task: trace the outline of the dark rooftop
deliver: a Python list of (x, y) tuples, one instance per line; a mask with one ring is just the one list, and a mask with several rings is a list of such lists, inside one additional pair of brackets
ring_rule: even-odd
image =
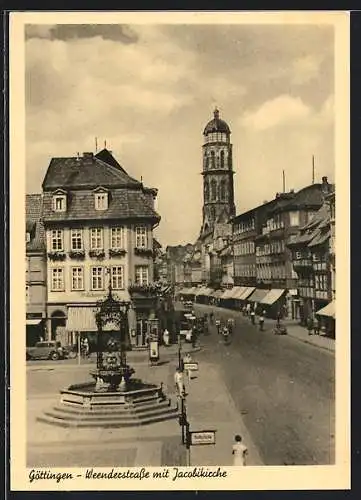
[(107, 210), (101, 211), (95, 209), (94, 194), (92, 190), (72, 191), (69, 195), (66, 212), (54, 212), (52, 205), (52, 193), (45, 192), (43, 203), (44, 222), (85, 220), (148, 219), (156, 222), (160, 220), (160, 217), (154, 209), (150, 205), (148, 197), (143, 193), (141, 189), (124, 189), (112, 190)]
[(94, 188), (98, 186), (102, 186), (110, 188), (115, 187), (130, 187), (141, 186), (140, 182), (130, 177), (112, 156), (103, 151), (98, 154), (112, 163), (107, 163), (91, 153), (84, 153), (83, 156), (75, 157), (68, 157), (52, 158), (45, 176), (42, 186), (44, 191), (54, 190), (58, 188), (62, 188), (66, 190), (75, 189)]
[(26, 194), (26, 232), (30, 232), (31, 239), (29, 243), (26, 243), (26, 251), (40, 251), (45, 250), (45, 236), (44, 227), (41, 220), (42, 214), (42, 194)]

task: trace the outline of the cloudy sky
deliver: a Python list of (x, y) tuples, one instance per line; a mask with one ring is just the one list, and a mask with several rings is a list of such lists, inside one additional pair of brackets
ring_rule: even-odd
[(39, 192), (51, 156), (75, 156), (77, 152), (95, 151), (95, 136), (100, 149), (107, 140), (107, 146), (131, 176), (142, 179), (146, 185), (159, 188), (157, 208), (163, 219), (156, 234), (163, 245), (193, 242), (199, 234), (201, 222), (202, 195), (201, 158), (202, 132), (216, 104), (232, 131), (235, 190), (237, 214), (273, 198), (276, 192), (282, 190), (282, 170), (286, 171), (286, 187), (297, 189), (311, 183), (312, 155), (315, 155), (316, 181), (325, 175), (334, 181), (334, 43), (332, 26), (242, 25), (63, 25), (30, 25), (26, 26), (26, 132), (27, 192)]

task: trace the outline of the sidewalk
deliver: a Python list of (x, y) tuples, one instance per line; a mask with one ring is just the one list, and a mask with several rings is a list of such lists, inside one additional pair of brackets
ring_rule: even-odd
[(188, 395), (186, 399), (188, 419), (191, 431), (216, 430), (216, 445), (199, 445), (191, 446), (190, 455), (190, 462), (192, 466), (200, 466), (233, 465), (232, 449), (235, 434), (240, 434), (248, 449), (247, 465), (262, 465), (262, 461), (257, 450), (231, 397), (219, 373), (218, 368), (209, 363), (201, 362), (196, 377), (186, 384)]
[[(283, 320), (282, 324), (287, 327), (288, 336), (303, 342), (326, 350), (331, 352), (335, 352), (335, 339), (330, 338), (322, 335), (308, 335), (308, 330), (304, 327), (300, 326), (297, 320)], [(236, 310), (201, 304), (195, 304), (196, 310), (200, 310), (207, 311), (212, 309), (216, 315), (228, 315), (232, 317), (241, 319), (245, 322), (249, 322), (249, 318), (243, 316), (241, 312)], [(268, 318), (265, 318), (265, 329), (271, 329), (276, 325), (276, 321)], [(258, 317), (256, 317), (256, 324), (258, 324)]]
[[(300, 325), (295, 321), (283, 321), (282, 324), (287, 327), (288, 335), (296, 339), (305, 343), (310, 344), (329, 351), (335, 352), (335, 340), (329, 337), (322, 335), (309, 335), (308, 330), (304, 327)], [(268, 324), (273, 327), (275, 322), (271, 320), (266, 320), (265, 324)]]
[[(177, 419), (142, 427), (115, 429), (74, 429), (53, 427), (37, 421), (35, 417), (59, 401), (59, 393), (47, 393), (35, 395), (28, 393), (27, 408), (27, 428), (28, 438), (27, 445), (28, 465), (34, 467), (43, 467), (72, 465), (77, 466), (122, 466), (173, 466), (186, 465), (186, 448), (181, 443), (181, 429)], [(217, 367), (210, 363), (200, 362), (198, 371), (190, 382), (186, 404), (190, 426), (192, 431), (216, 429), (216, 445), (191, 446), (191, 465), (232, 465), (232, 447), (235, 434), (241, 434), (249, 450), (248, 465), (262, 465), (259, 454), (225, 385)], [(170, 361), (162, 365), (151, 367), (142, 363), (135, 363), (137, 376), (151, 383), (163, 383), (166, 394), (174, 403), (177, 399), (174, 384), (174, 374), (179, 358), (174, 354)], [(71, 376), (75, 380), (84, 377), (88, 368), (82, 364), (83, 372), (77, 371)], [(70, 374), (64, 370), (64, 376), (69, 380)], [(60, 376), (52, 371), (47, 376)], [(195, 352), (192, 359), (197, 362), (197, 356)]]

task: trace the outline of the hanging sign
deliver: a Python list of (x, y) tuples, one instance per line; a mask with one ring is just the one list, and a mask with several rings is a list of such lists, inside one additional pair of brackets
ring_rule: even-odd
[(198, 362), (184, 362), (184, 370), (194, 371), (198, 371)]
[(151, 341), (149, 345), (149, 353), (150, 359), (158, 359), (159, 357), (159, 345), (157, 341)]
[(216, 431), (214, 430), (204, 430), (202, 431), (191, 431), (189, 432), (190, 436), (190, 444), (193, 445), (214, 445), (216, 441), (215, 437)]

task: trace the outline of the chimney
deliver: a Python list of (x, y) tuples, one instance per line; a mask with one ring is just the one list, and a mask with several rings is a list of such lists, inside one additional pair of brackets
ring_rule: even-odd
[(93, 152), (84, 152), (83, 155), (83, 162), (86, 164), (92, 164), (94, 161), (94, 156)]
[(330, 191), (330, 187), (331, 187), (329, 183), (328, 184), (328, 180), (327, 176), (323, 176), (322, 179), (321, 190), (323, 194), (328, 194)]

